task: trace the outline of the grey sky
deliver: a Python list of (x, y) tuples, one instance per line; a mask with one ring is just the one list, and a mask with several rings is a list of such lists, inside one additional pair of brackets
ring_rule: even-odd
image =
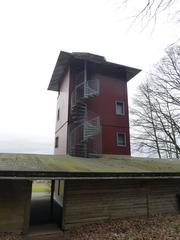
[[(103, 55), (110, 61), (143, 69), (147, 71), (150, 65), (158, 60), (163, 54), (163, 49), (176, 39), (179, 35), (180, 30), (177, 25), (166, 22), (166, 15), (162, 16), (155, 29), (151, 35), (149, 30), (141, 32), (139, 27), (135, 26), (127, 32), (129, 23), (120, 20), (128, 15), (128, 11), (123, 15), (121, 11), (118, 11), (114, 1), (109, 0), (93, 0), (89, 1), (79, 0), (74, 1), (64, 0), (8, 0), (4, 1), (0, 1), (0, 72), (0, 152), (53, 153), (54, 135), (57, 93), (46, 90), (48, 85), (60, 50), (69, 51), (83, 51)], [(142, 73), (130, 82), (129, 87), (129, 96), (131, 97), (137, 84), (144, 78)]]

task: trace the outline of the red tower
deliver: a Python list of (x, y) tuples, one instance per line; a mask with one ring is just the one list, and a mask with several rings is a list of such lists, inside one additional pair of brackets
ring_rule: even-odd
[(101, 154), (111, 154), (130, 155), (129, 119), (128, 112), (127, 81), (134, 77), (140, 70), (106, 61), (105, 57), (87, 53), (70, 53), (61, 51), (54, 70), (48, 89), (49, 90), (58, 91), (57, 110), (57, 115), (55, 135), (55, 154), (69, 154), (75, 156), (89, 157)]

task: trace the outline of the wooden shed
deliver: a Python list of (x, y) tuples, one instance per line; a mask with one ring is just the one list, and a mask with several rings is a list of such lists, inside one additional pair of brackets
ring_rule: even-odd
[(52, 196), (57, 203), (62, 207), (64, 213), (60, 216), (62, 221), (61, 229), (67, 229), (73, 226), (100, 221), (108, 219), (141, 216), (148, 216), (156, 214), (164, 214), (169, 213), (174, 214), (179, 212), (178, 196), (180, 193), (180, 162), (177, 160), (169, 160), (147, 159), (110, 155), (103, 156), (99, 159), (95, 158), (90, 159), (66, 156), (30, 155), (0, 154), (0, 230), (1, 232), (10, 231), (24, 232), (28, 231), (29, 224), (31, 193), (31, 184), (33, 180), (42, 179), (47, 179), (52, 180)]
[(30, 212), (31, 194), (31, 181), (25, 180), (20, 180), (12, 179), (14, 180), (5, 179), (1, 179), (0, 182), (0, 232), (16, 232), (18, 233), (23, 232), (27, 232), (29, 228), (29, 216)]

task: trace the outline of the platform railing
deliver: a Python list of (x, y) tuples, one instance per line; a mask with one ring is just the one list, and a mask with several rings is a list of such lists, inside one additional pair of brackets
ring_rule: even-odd
[(88, 157), (92, 154), (95, 156), (101, 154), (101, 130), (100, 121), (99, 117), (95, 117), (95, 118), (82, 121), (80, 121), (78, 125), (70, 130), (69, 133), (69, 153), (72, 155), (77, 156)]
[(99, 95), (99, 91), (100, 89), (99, 84), (99, 80), (95, 79), (97, 80), (89, 80), (85, 82), (81, 83), (76, 86), (72, 92), (71, 97), (71, 109), (79, 103), (84, 102), (85, 100)]

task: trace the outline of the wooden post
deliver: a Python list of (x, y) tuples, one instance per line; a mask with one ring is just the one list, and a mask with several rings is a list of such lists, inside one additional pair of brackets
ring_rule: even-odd
[(53, 221), (53, 217), (54, 203), (54, 194), (55, 184), (55, 180), (52, 180), (51, 183), (51, 190), (50, 205), (50, 220)]

